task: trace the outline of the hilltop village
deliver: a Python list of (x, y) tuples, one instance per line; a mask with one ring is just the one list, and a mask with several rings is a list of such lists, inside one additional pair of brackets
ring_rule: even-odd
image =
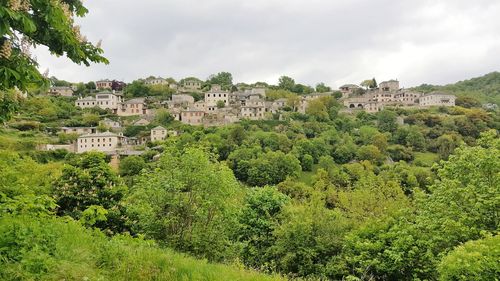
[[(200, 79), (184, 79), (180, 84), (168, 82), (168, 79), (152, 77), (141, 82), (145, 85), (166, 87), (173, 93), (167, 98), (163, 99), (151, 96), (124, 98), (125, 83), (114, 80), (101, 80), (95, 82), (95, 92), (84, 96), (78, 96), (74, 103), (76, 107), (84, 109), (93, 108), (109, 111), (116, 118), (106, 118), (99, 121), (99, 126), (91, 127), (60, 127), (59, 132), (78, 136), (72, 144), (49, 144), (42, 147), (43, 150), (65, 149), (72, 152), (80, 153), (95, 150), (111, 154), (139, 154), (143, 151), (134, 150), (136, 146), (164, 140), (171, 136), (177, 136), (179, 132), (159, 126), (152, 128), (148, 134), (137, 137), (125, 137), (123, 132), (126, 126), (148, 126), (160, 110), (166, 110), (172, 119), (188, 125), (213, 126), (221, 126), (245, 120), (282, 120), (284, 112), (296, 112), (305, 114), (311, 102), (324, 97), (332, 97), (345, 107), (341, 112), (352, 113), (362, 111), (373, 113), (390, 107), (423, 108), (434, 106), (455, 106), (455, 96), (436, 92), (426, 94), (401, 88), (397, 80), (383, 81), (378, 87), (363, 87), (353, 84), (342, 85), (336, 92), (328, 88), (321, 92), (316, 91), (306, 94), (278, 98), (266, 96), (270, 89), (262, 85), (251, 87), (235, 87), (226, 90), (219, 84), (210, 84), (207, 88)], [(75, 86), (54, 86), (47, 92), (51, 95), (67, 97), (75, 97)], [(132, 124), (128, 118), (124, 125), (123, 118), (134, 117)]]

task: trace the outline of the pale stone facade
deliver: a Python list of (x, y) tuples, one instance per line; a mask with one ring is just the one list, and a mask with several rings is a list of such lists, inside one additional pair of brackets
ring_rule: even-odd
[(116, 110), (122, 101), (122, 96), (117, 94), (111, 93), (99, 93), (94, 97), (90, 97), (78, 98), (75, 102), (75, 106), (82, 108), (87, 108), (98, 107), (102, 109), (107, 109)]
[(150, 121), (147, 120), (143, 118), (140, 119), (133, 123), (133, 125), (138, 126), (146, 126), (150, 124)]
[(212, 85), (212, 86), (211, 90), (205, 93), (205, 105), (208, 111), (214, 111), (217, 106), (217, 103), (220, 101), (224, 102), (224, 105), (227, 106), (229, 105), (229, 98), (230, 92), (221, 89), (220, 85)]
[(54, 86), (49, 89), (49, 94), (58, 96), (62, 96), (69, 97), (73, 96), (73, 94), (74, 90), (70, 87), (62, 86)]
[(193, 125), (202, 125), (203, 123), (203, 119), (206, 113), (202, 110), (194, 109), (188, 109), (190, 110), (185, 110), (181, 111), (180, 120), (183, 123)]
[(120, 104), (120, 105), (116, 112), (118, 116), (128, 116), (141, 115), (146, 114), (146, 110), (145, 99), (143, 98), (136, 98), (124, 102)]
[(387, 92), (392, 92), (400, 90), (399, 81), (395, 80), (388, 80), (390, 81), (385, 81), (380, 83), (379, 86), (380, 91)]
[(168, 108), (172, 108), (181, 107), (188, 108), (193, 106), (195, 102), (194, 101), (194, 97), (190, 95), (184, 94), (176, 94), (171, 97), (170, 101), (167, 101)]
[(409, 90), (399, 88), (399, 82), (396, 80), (391, 80), (389, 81), (381, 82), (378, 89), (372, 89), (362, 96), (350, 97), (344, 99), (343, 102), (346, 107), (350, 109), (362, 109), (368, 112), (377, 112), (383, 110), (385, 106), (400, 107), (415, 107), (438, 106), (455, 106), (455, 96), (446, 94), (434, 93), (424, 95), (420, 93)]
[(182, 85), (183, 89), (183, 90), (188, 91), (197, 92), (201, 89), (202, 85), (202, 82), (196, 79), (188, 79), (184, 81)]
[(353, 84), (347, 84), (340, 86), (339, 89), (342, 94), (342, 98), (347, 98), (351, 95), (358, 89), (360, 89), (361, 88), (357, 85)]
[(144, 84), (149, 85), (167, 85), (169, 84), (167, 80), (160, 77), (156, 78), (146, 79), (146, 82), (145, 80)]
[(99, 90), (111, 90), (112, 88), (112, 81), (106, 79), (104, 80), (97, 81), (95, 82), (96, 86), (96, 89)]
[(77, 139), (76, 148), (76, 153), (82, 153), (90, 151), (113, 152), (117, 150), (121, 144), (123, 137), (108, 131), (109, 132), (82, 135)]
[(112, 120), (108, 118), (105, 118), (98, 123), (101, 125), (110, 128), (121, 128), (121, 126), (120, 122)]
[(70, 134), (77, 134), (79, 135), (96, 133), (97, 132), (97, 128), (95, 127), (61, 127), (60, 130), (61, 133)]
[(153, 128), (150, 133), (152, 142), (165, 140), (167, 136), (167, 131), (164, 127), (160, 126), (156, 126), (158, 127)]
[(431, 93), (429, 94), (423, 95), (419, 100), (419, 105), (424, 107), (431, 106), (455, 106), (455, 103), (456, 97), (453, 95), (441, 93)]

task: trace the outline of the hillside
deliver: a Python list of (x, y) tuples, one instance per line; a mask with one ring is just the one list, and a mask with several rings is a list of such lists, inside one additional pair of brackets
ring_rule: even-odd
[(457, 82), (453, 84), (443, 85), (445, 86), (424, 84), (414, 88), (416, 90), (425, 92), (440, 91), (448, 92), (460, 96), (464, 96), (476, 98), (483, 103), (494, 103), (500, 106), (500, 72), (493, 72), (483, 76)]
[(225, 265), (212, 264), (176, 253), (172, 251), (156, 247), (153, 242), (138, 239), (125, 235), (118, 235), (110, 239), (97, 230), (86, 229), (74, 221), (60, 218), (46, 218), (12, 217), (8, 216), (0, 219), (0, 254), (2, 258), (0, 264), (0, 280), (7, 280), (255, 280), (285, 280), (279, 277), (262, 274)]

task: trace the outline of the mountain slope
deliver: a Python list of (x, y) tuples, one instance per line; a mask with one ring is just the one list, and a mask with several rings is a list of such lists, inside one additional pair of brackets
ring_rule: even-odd
[(457, 82), (457, 83), (445, 85), (444, 86), (423, 84), (412, 89), (419, 91), (427, 92), (436, 91), (441, 91), (454, 94), (458, 96), (464, 96), (476, 98), (483, 103), (494, 103), (500, 106), (500, 72), (493, 72), (483, 76)]
[(227, 265), (212, 264), (157, 247), (152, 242), (142, 240), (125, 235), (119, 235), (109, 238), (99, 231), (84, 228), (75, 221), (63, 218), (35, 218), (20, 216), (3, 216), (0, 220), (0, 280), (138, 280), (250, 280), (254, 281), (267, 280), (285, 280), (277, 276), (267, 275)]

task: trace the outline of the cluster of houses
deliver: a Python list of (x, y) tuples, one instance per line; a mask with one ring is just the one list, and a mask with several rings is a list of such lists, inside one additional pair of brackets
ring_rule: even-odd
[[(159, 108), (166, 107), (175, 119), (185, 124), (210, 126), (229, 124), (244, 119), (257, 120), (270, 119), (272, 115), (280, 112), (287, 104), (287, 99), (280, 99), (273, 101), (266, 100), (266, 88), (255, 88), (232, 92), (224, 89), (219, 85), (212, 85), (211, 89), (205, 92), (202, 100), (195, 101), (194, 97), (188, 93), (195, 91), (201, 92), (201, 81), (187, 79), (178, 89), (177, 94), (173, 94), (169, 100), (157, 102), (149, 107)], [(81, 97), (75, 101), (75, 106), (82, 108), (90, 108), (97, 107), (106, 110), (110, 110), (118, 116), (154, 115), (154, 110), (147, 107), (145, 98), (137, 98), (125, 100), (121, 92), (106, 91), (98, 93), (93, 96)], [(309, 101), (318, 97), (333, 94), (329, 93), (318, 93), (300, 97), (298, 103), (294, 106), (297, 111), (304, 113)], [(167, 82), (160, 78), (145, 80), (152, 85), (160, 85)]]
[(340, 87), (340, 91), (342, 94), (342, 100), (344, 105), (347, 109), (347, 111), (358, 110), (364, 110), (368, 112), (377, 112), (382, 110), (387, 107), (423, 108), (433, 106), (455, 106), (455, 96), (453, 95), (436, 92), (433, 92), (425, 94), (402, 88), (401, 89), (398, 80), (388, 80), (380, 83), (378, 88), (368, 90), (361, 95), (358, 94), (362, 88), (353, 84), (344, 85)]
[[(104, 80), (95, 82), (100, 92), (93, 96), (81, 97), (75, 101), (75, 106), (82, 108), (91, 108), (96, 107), (106, 110), (110, 110), (118, 116), (141, 116), (131, 125), (148, 125), (155, 113), (155, 108), (167, 108), (174, 119), (186, 124), (208, 126), (229, 124), (244, 119), (257, 120), (270, 119), (275, 113), (279, 117), (281, 111), (287, 106), (300, 113), (305, 113), (309, 101), (325, 96), (331, 96), (334, 92), (315, 93), (298, 97), (291, 105), (286, 98), (270, 101), (266, 99), (266, 89), (259, 87), (232, 92), (224, 89), (218, 85), (213, 85), (209, 91), (202, 91), (202, 82), (196, 79), (185, 79), (181, 85), (172, 86), (164, 78), (149, 78), (144, 83), (148, 85), (167, 85), (175, 88), (177, 93), (172, 95), (170, 99), (162, 101), (155, 101), (153, 106), (148, 106), (146, 98), (136, 98), (125, 100), (121, 92), (116, 90), (120, 84), (116, 81)], [(436, 92), (424, 94), (401, 88), (396, 80), (381, 82), (378, 88), (364, 90), (357, 85), (349, 84), (341, 86), (339, 90), (342, 95), (340, 99), (348, 112), (359, 110), (370, 112), (377, 112), (387, 107), (408, 107), (455, 106), (455, 96)], [(144, 136), (139, 138), (123, 136), (121, 123), (107, 118), (100, 122), (101, 131), (96, 127), (61, 127), (59, 132), (78, 135), (77, 140), (69, 145), (48, 145), (44, 148), (49, 150), (61, 148), (78, 153), (95, 150), (111, 154), (136, 154), (142, 152), (134, 150), (135, 146), (144, 144), (149, 141), (154, 142), (164, 140), (172, 136), (176, 136), (179, 132), (168, 130), (160, 126), (151, 129), (149, 136)], [(70, 87), (51, 87), (51, 93), (70, 97), (73, 93)], [(203, 93), (203, 99), (196, 101), (191, 93)], [(108, 130), (103, 132), (102, 127)]]
[(89, 108), (98, 107), (102, 109), (109, 109), (114, 113), (119, 116), (127, 116), (144, 115), (148, 114), (145, 102), (145, 98), (136, 98), (124, 101), (122, 93), (116, 92), (102, 92), (95, 95), (96, 96), (79, 97), (75, 102), (75, 106), (82, 108)]
[[(76, 141), (70, 144), (56, 145), (48, 144), (39, 148), (43, 150), (49, 150), (64, 149), (76, 153), (82, 153), (90, 151), (100, 151), (108, 154), (131, 155), (140, 154), (144, 151), (136, 151), (137, 145), (143, 145), (150, 141), (153, 142), (162, 141), (170, 137), (177, 136), (179, 132), (172, 130), (168, 130), (162, 126), (158, 126), (150, 130), (149, 136), (138, 137), (127, 137), (122, 134), (123, 129), (121, 122), (106, 118), (99, 122), (99, 127), (61, 127), (58, 132), (60, 133), (77, 135)], [(140, 119), (131, 125), (149, 125), (149, 121), (144, 119)]]

